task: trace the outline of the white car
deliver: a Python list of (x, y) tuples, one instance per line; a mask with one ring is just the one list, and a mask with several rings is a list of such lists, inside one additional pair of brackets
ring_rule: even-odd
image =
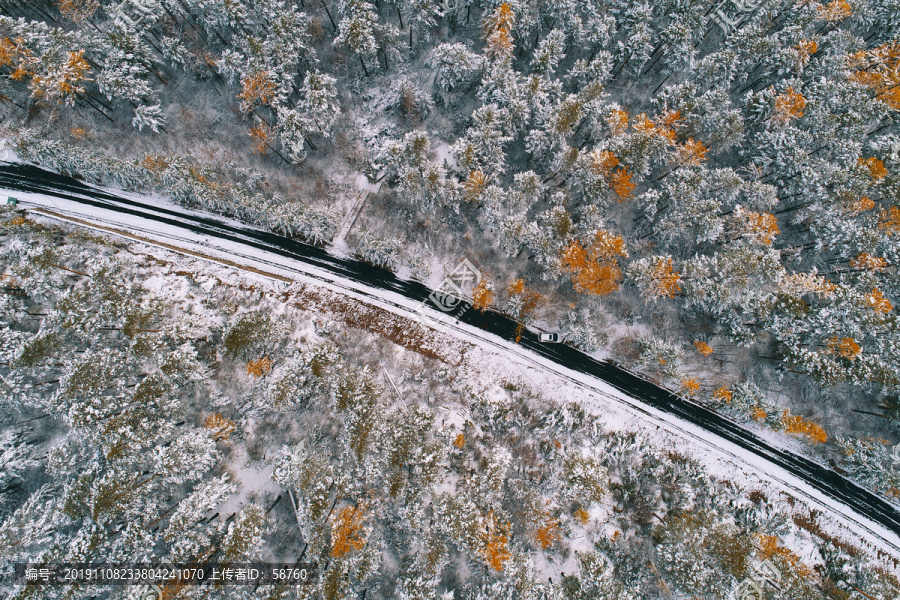
[(550, 343), (558, 343), (562, 341), (559, 333), (540, 333), (539, 338), (539, 342)]

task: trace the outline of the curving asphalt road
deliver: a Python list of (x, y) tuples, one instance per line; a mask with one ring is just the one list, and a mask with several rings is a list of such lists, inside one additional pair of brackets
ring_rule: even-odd
[[(596, 360), (566, 345), (540, 343), (536, 334), (525, 330), (518, 345), (562, 366), (602, 380), (637, 401), (693, 424), (786, 471), (850, 509), (900, 536), (900, 510), (879, 496), (819, 463), (774, 446), (735, 422), (698, 404), (680, 397), (609, 362)], [(401, 279), (390, 272), (357, 260), (337, 257), (320, 248), (251, 227), (243, 228), (212, 217), (187, 214), (178, 211), (125, 198), (84, 184), (76, 180), (32, 166), (19, 164), (0, 164), (0, 188), (48, 195), (144, 218), (267, 251), (326, 270), (337, 276), (378, 289), (393, 291), (415, 301), (425, 301), (433, 291), (419, 282)], [(465, 310), (460, 317), (461, 321), (510, 341), (515, 339), (515, 322), (499, 313)], [(899, 546), (868, 529), (899, 554)]]

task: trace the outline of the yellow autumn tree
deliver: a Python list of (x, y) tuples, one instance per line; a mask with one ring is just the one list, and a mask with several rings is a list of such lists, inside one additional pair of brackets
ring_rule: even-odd
[(331, 557), (337, 559), (364, 547), (366, 543), (365, 519), (367, 515), (365, 503), (360, 503), (357, 507), (349, 506), (342, 508), (333, 520), (331, 533), (332, 543)]
[(679, 161), (681, 165), (694, 166), (698, 166), (706, 159), (707, 149), (704, 144), (691, 138), (679, 148)]
[(507, 290), (511, 298), (517, 299), (515, 303), (516, 307), (512, 315), (517, 324), (515, 334), (515, 340), (518, 343), (524, 330), (526, 322), (543, 303), (544, 299), (543, 295), (536, 291), (526, 287), (524, 279), (520, 278), (511, 282), (508, 287)]
[(793, 89), (793, 87), (788, 87), (785, 92), (776, 96), (772, 118), (777, 123), (785, 123), (793, 119), (799, 118), (803, 116), (806, 105), (806, 101), (803, 95)]
[(465, 191), (465, 197), (467, 201), (474, 201), (480, 196), (484, 188), (487, 184), (487, 178), (481, 170), (475, 170), (469, 173), (464, 185)]
[(654, 301), (659, 298), (671, 298), (681, 292), (681, 273), (674, 270), (674, 263), (672, 258), (663, 256), (642, 259), (634, 262), (629, 266), (629, 272), (641, 291), (641, 295), (648, 301)]
[(881, 160), (876, 157), (871, 157), (863, 159), (863, 158), (858, 159), (858, 163), (862, 166), (868, 169), (870, 177), (876, 182), (877, 182), (885, 178), (888, 174), (888, 172)]
[(615, 170), (610, 179), (610, 186), (617, 195), (620, 202), (623, 202), (631, 197), (636, 185), (632, 180), (632, 175), (625, 167)]
[(251, 127), (248, 131), (248, 135), (254, 142), (254, 153), (259, 154), (265, 154), (267, 147), (271, 141), (273, 141), (275, 134), (273, 130), (265, 121), (259, 120), (255, 126)]
[(597, 232), (590, 245), (586, 248), (577, 240), (573, 240), (568, 247), (564, 249), (561, 256), (563, 269), (571, 274), (572, 283), (576, 290), (596, 295), (607, 295), (617, 290), (623, 274), (617, 262), (617, 258), (628, 257), (623, 238), (602, 230)]
[(819, 18), (829, 22), (836, 22), (844, 19), (852, 14), (852, 6), (845, 0), (833, 0), (829, 3), (818, 7)]
[(272, 368), (272, 363), (268, 357), (263, 357), (255, 360), (250, 360), (247, 362), (246, 369), (248, 374), (254, 377), (259, 378), (270, 372)]
[(499, 522), (491, 510), (487, 516), (483, 517), (479, 534), (481, 545), (481, 554), (486, 563), (496, 572), (503, 571), (504, 563), (512, 557), (508, 547), (509, 540), (508, 533), (510, 524)]
[(798, 435), (806, 437), (811, 444), (815, 445), (825, 443), (828, 437), (824, 429), (817, 424), (804, 419), (798, 415), (791, 416), (789, 410), (785, 410), (782, 415), (781, 420), (786, 432), (793, 435)]
[(893, 206), (886, 211), (882, 212), (878, 226), (882, 230), (889, 235), (893, 235), (900, 232), (900, 208)]
[(681, 381), (681, 388), (684, 393), (689, 397), (694, 397), (700, 389), (700, 385), (697, 379), (693, 377), (689, 378), (686, 378)]
[(828, 340), (829, 352), (850, 360), (853, 360), (861, 354), (861, 347), (853, 338), (849, 337), (839, 338), (833, 337)]
[(51, 100), (62, 103), (73, 105), (75, 95), (86, 92), (81, 83), (91, 80), (86, 76), (90, 69), (90, 65), (84, 57), (84, 50), (76, 52), (68, 52), (66, 60), (57, 66), (48, 69), (46, 73), (42, 75), (32, 74), (30, 85), (33, 97), (38, 100)]
[(512, 56), (513, 46), (511, 31), (516, 19), (509, 3), (503, 2), (483, 20), (484, 31), (487, 42), (486, 55), (492, 58), (508, 59)]
[(875, 204), (873, 200), (866, 196), (862, 196), (856, 200), (851, 203), (850, 207), (850, 211), (854, 213), (858, 213), (865, 212), (871, 210), (875, 208)]
[(862, 269), (872, 271), (880, 270), (887, 266), (887, 261), (882, 258), (874, 256), (867, 252), (861, 252), (855, 259), (851, 259), (849, 263), (852, 268)]
[(274, 82), (268, 71), (263, 70), (243, 75), (241, 79), (241, 91), (237, 96), (241, 101), (241, 110), (245, 115), (254, 109), (256, 105), (268, 105), (274, 98), (276, 87)]
[(885, 314), (891, 311), (893, 307), (889, 300), (886, 298), (878, 288), (873, 288), (871, 292), (866, 297), (866, 302), (873, 311), (879, 314)]
[(894, 110), (900, 110), (900, 42), (894, 41), (869, 50), (859, 51), (848, 56), (848, 64), (854, 71), (851, 76), (852, 80), (868, 87), (875, 93), (875, 97)]
[(560, 534), (560, 523), (558, 519), (551, 518), (548, 516), (540, 526), (535, 531), (535, 539), (540, 545), (542, 549), (546, 550), (552, 546), (559, 538)]
[(733, 397), (733, 392), (725, 386), (720, 386), (714, 391), (712, 395), (712, 399), (717, 402), (726, 404), (730, 403)]
[(495, 295), (486, 279), (482, 279), (479, 283), (473, 290), (473, 308), (482, 312), (493, 304), (495, 297)]
[(714, 350), (709, 344), (700, 340), (695, 340), (694, 344), (700, 354), (701, 354), (705, 357), (708, 357), (713, 354)]
[(619, 161), (613, 152), (605, 150), (593, 150), (588, 155), (592, 169), (597, 176), (601, 176), (607, 179), (611, 177), (612, 169), (619, 165)]
[(7, 37), (0, 39), (0, 65), (14, 69), (10, 75), (13, 80), (19, 81), (32, 75), (31, 69), (35, 64), (40, 63), (38, 59), (34, 57), (30, 50), (26, 47), (24, 39), (20, 37), (13, 40)]
[(752, 242), (767, 246), (772, 244), (774, 237), (780, 233), (776, 218), (773, 214), (767, 213), (762, 213), (751, 211), (738, 207), (734, 213), (734, 224), (736, 234)]
[(621, 109), (612, 109), (606, 119), (606, 123), (610, 130), (610, 135), (613, 136), (619, 135), (628, 130), (630, 114), (625, 110)]
[(61, 14), (74, 22), (80, 24), (91, 17), (96, 12), (99, 7), (99, 0), (59, 0), (58, 6)]
[(210, 434), (213, 440), (223, 440), (227, 441), (230, 434), (236, 430), (236, 423), (218, 413), (214, 413), (207, 418), (204, 423), (204, 427), (210, 430)]

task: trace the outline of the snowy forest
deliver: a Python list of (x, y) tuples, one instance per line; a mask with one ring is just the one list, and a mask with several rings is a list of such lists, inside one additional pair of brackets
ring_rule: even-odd
[[(779, 570), (781, 590), (768, 596), (774, 600), (894, 598), (898, 583), (891, 558), (856, 540), (827, 517), (752, 479), (705, 466), (672, 440), (623, 426), (626, 420), (571, 390), (560, 390), (472, 349), (440, 341), (446, 354), (435, 354), (422, 339), (406, 338), (403, 347), (375, 334), (384, 316), (352, 311), (337, 297), (297, 284), (276, 293), (264, 283), (154, 248), (39, 224), (10, 209), (1, 209), (3, 284), (0, 348), (0, 458), (0, 568), (23, 562), (168, 561), (180, 563), (311, 560), (321, 565), (318, 583), (299, 586), (162, 586), (163, 598), (454, 599), (610, 600), (683, 597), (726, 599), (766, 561)], [(6, 598), (144, 598), (138, 586), (19, 586), (0, 580)]]
[[(342, 252), (433, 286), (464, 257), (485, 275), (469, 299), (478, 310), (503, 312), (524, 327), (559, 332), (566, 344), (629, 368), (859, 482), (896, 504), (900, 495), (900, 326), (894, 306), (900, 300), (900, 3), (896, 0), (681, 0), (650, 2), (615, 0), (0, 0), (0, 139), (20, 159), (103, 186), (151, 194)], [(0, 563), (101, 557), (244, 560), (257, 555), (295, 562), (301, 550), (321, 563), (321, 583), (288, 591), (314, 598), (727, 598), (762, 560), (784, 574), (780, 598), (896, 598), (897, 575), (774, 492), (749, 488), (641, 431), (613, 426), (571, 399), (552, 399), (530, 385), (497, 379), (480, 387), (428, 352), (399, 360), (378, 335), (359, 343), (351, 323), (326, 325), (313, 303), (297, 313), (247, 284), (204, 288), (197, 275), (101, 237), (47, 227), (7, 209), (0, 227), (0, 457)], [(283, 588), (170, 589), (171, 596), (282, 597)], [(40, 588), (40, 594), (74, 597), (131, 593)], [(466, 407), (461, 421), (438, 408)], [(359, 211), (345, 238), (340, 226)]]

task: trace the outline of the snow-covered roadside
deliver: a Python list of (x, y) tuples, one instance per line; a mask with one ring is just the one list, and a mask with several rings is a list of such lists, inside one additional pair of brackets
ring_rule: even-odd
[[(813, 508), (824, 511), (858, 537), (890, 554), (900, 555), (900, 538), (892, 532), (855, 513), (782, 469), (755, 455), (746, 456), (739, 447), (677, 418), (644, 405), (602, 382), (544, 359), (502, 339), (465, 324), (457, 324), (436, 311), (428, 311), (429, 317), (439, 323), (443, 332), (477, 347), (477, 351), (469, 352), (465, 360), (484, 365), (518, 365), (517, 369), (541, 390), (554, 389), (566, 399), (576, 398), (619, 428), (630, 428), (661, 436), (663, 442), (675, 439), (680, 450), (703, 461), (713, 473), (752, 484), (754, 479), (803, 499)], [(268, 277), (273, 290), (282, 287), (285, 279), (317, 285), (406, 317), (421, 309), (419, 303), (392, 292), (377, 290), (355, 282), (345, 280), (325, 270), (241, 244), (204, 236), (176, 226), (167, 225), (106, 209), (89, 208), (76, 202), (43, 195), (12, 192), (24, 208), (41, 208), (98, 225), (101, 231), (110, 231), (104, 227), (116, 227), (144, 238), (180, 248), (191, 253), (229, 264), (237, 264), (256, 269), (256, 277)]]

